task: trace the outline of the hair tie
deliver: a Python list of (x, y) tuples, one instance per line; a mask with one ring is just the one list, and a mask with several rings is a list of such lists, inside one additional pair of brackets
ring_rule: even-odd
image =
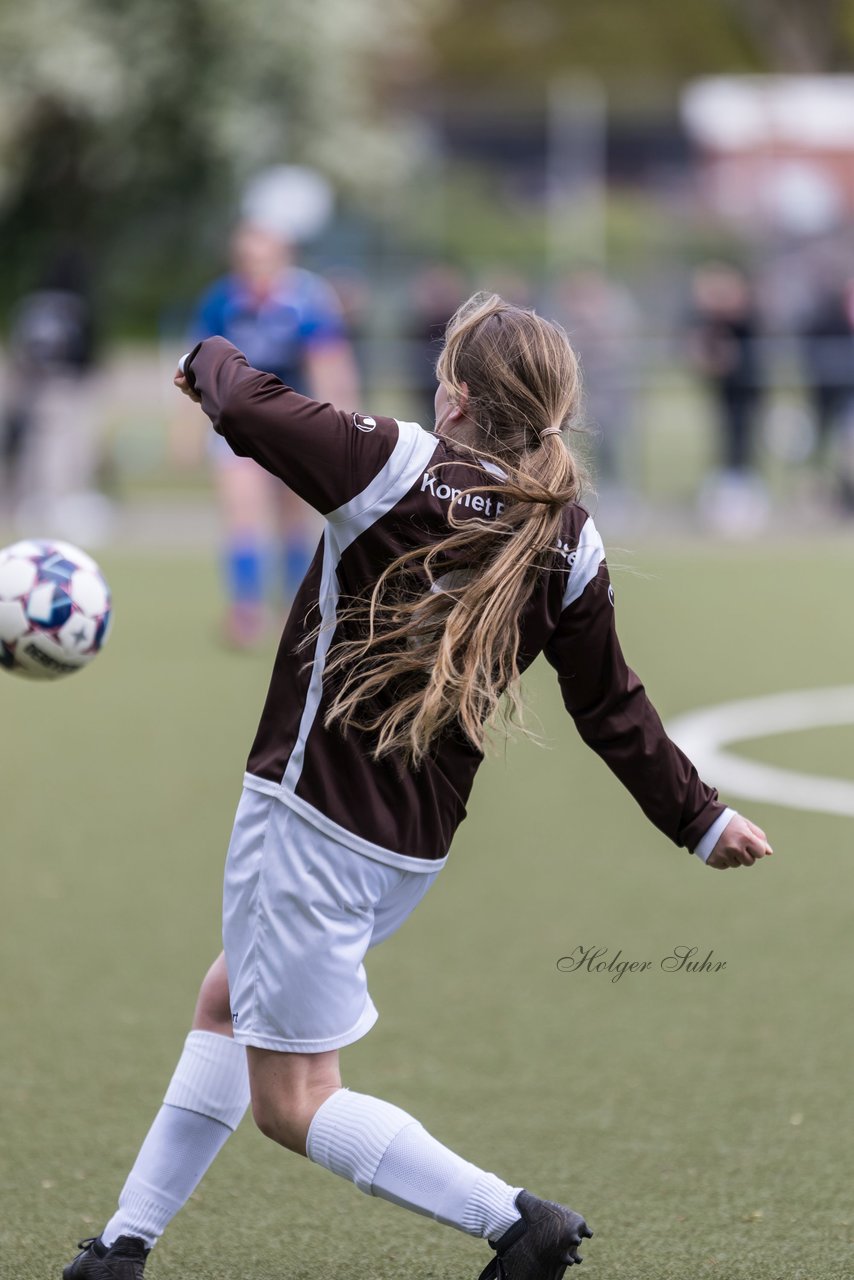
[(549, 435), (562, 435), (562, 428), (553, 426), (545, 429), (540, 432), (540, 440)]

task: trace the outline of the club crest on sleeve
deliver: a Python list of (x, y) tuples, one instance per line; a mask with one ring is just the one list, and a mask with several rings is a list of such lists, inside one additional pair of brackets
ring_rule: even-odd
[(353, 426), (357, 429), (366, 433), (374, 430), (377, 424), (375, 419), (370, 416), (365, 416), (355, 413), (352, 416)]

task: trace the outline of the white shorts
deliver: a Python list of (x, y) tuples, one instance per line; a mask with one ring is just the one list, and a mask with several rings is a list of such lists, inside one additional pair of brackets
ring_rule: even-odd
[(224, 887), (223, 935), (235, 1040), (241, 1043), (284, 1052), (319, 1052), (341, 1047), (365, 1036), (379, 1016), (368, 992), (363, 960), (368, 949), (389, 937), (413, 911), (439, 872), (415, 872), (379, 862), (335, 841), (275, 797), (246, 788), (238, 807), (226, 864)]

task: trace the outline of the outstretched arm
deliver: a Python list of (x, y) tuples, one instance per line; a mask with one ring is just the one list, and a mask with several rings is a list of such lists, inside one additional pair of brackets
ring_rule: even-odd
[(649, 819), (674, 842), (695, 852), (716, 870), (751, 864), (772, 851), (762, 830), (720, 803), (717, 792), (700, 779), (693, 764), (669, 737), (639, 678), (626, 664), (616, 632), (613, 592), (604, 558), (604, 550), (592, 521), (586, 522), (564, 598), (565, 605), (559, 624), (546, 649), (546, 656), (557, 672), (564, 702), (583, 740), (597, 752), (637, 801)]

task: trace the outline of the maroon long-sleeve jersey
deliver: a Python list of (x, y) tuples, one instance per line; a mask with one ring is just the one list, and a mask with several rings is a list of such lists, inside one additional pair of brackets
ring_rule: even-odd
[[(323, 672), (345, 602), (363, 596), (386, 566), (404, 552), (448, 536), (450, 507), (488, 521), (500, 515), (501, 504), (495, 493), (471, 492), (479, 485), (496, 486), (496, 474), (477, 470), (450, 440), (406, 422), (345, 412), (303, 397), (272, 376), (250, 367), (242, 353), (221, 337), (200, 342), (185, 362), (187, 375), (213, 425), (238, 455), (249, 456), (293, 489), (326, 518), (323, 536), (283, 633), (258, 731), (248, 761), (245, 785), (275, 796), (341, 843), (382, 861), (428, 870), (445, 858), (483, 756), (459, 730), (444, 733), (419, 769), (407, 769), (395, 758), (371, 759), (368, 740), (358, 731), (323, 727), (329, 700)], [(613, 597), (601, 540), (590, 515), (578, 504), (567, 504), (553, 568), (543, 570), (522, 615), (519, 666), (523, 670), (542, 652), (556, 670), (563, 700), (584, 741), (598, 753), (635, 798), (649, 819), (676, 844), (692, 849), (724, 811), (715, 791), (702, 782), (692, 764), (669, 738), (638, 677), (626, 666), (615, 628)], [(316, 633), (308, 648), (299, 648), (311, 631)]]

